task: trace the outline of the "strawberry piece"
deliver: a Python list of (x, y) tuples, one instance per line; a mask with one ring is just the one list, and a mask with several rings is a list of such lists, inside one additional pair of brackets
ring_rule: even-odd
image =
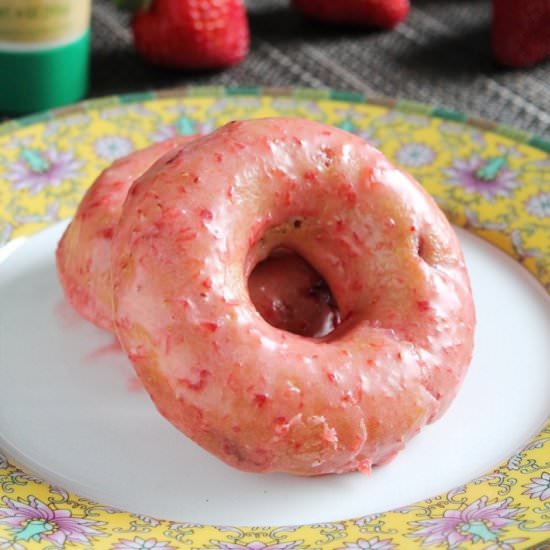
[(377, 27), (387, 29), (395, 27), (407, 17), (410, 7), (409, 0), (292, 0), (293, 6), (304, 15), (327, 22), (349, 24), (361, 26)]
[(536, 63), (550, 56), (550, 0), (493, 0), (492, 45), (493, 52), (496, 59), (501, 64), (517, 68), (526, 67)]
[(175, 68), (196, 69), (224, 68), (242, 61), (248, 53), (249, 37), (248, 23), (244, 6), (241, 0), (153, 0), (148, 9), (142, 9), (135, 14), (132, 21), (135, 47), (139, 54), (152, 63)]

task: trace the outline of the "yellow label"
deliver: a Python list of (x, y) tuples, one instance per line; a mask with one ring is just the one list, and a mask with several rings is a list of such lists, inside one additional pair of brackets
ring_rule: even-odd
[(0, 42), (11, 42), (31, 44), (69, 39), (84, 33), (88, 26), (90, 20), (91, 0), (0, 0)]

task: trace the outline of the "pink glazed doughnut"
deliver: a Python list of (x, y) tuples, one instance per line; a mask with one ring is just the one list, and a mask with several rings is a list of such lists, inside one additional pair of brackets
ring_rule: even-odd
[[(437, 419), (452, 401), (471, 361), (475, 316), (469, 280), (456, 234), (433, 200), (413, 179), (392, 166), (381, 153), (348, 132), (307, 120), (280, 118), (233, 122), (165, 157), (137, 181), (130, 191), (114, 238), (112, 262), (115, 320), (118, 337), (160, 413), (187, 436), (231, 466), (251, 472), (278, 471), (304, 475), (365, 471), (392, 458), (422, 426)], [(248, 296), (247, 281), (255, 266), (281, 247), (297, 253), (320, 273), (330, 288), (342, 320), (335, 330), (321, 338), (305, 337), (276, 328), (263, 319)]]
[(84, 317), (100, 328), (113, 332), (112, 293), (110, 271), (112, 238), (126, 197), (131, 184), (160, 157), (194, 138), (187, 136), (181, 136), (149, 146), (118, 160), (100, 174), (88, 190), (80, 204), (73, 220), (66, 230), (57, 248), (57, 270), (65, 295), (74, 308)]

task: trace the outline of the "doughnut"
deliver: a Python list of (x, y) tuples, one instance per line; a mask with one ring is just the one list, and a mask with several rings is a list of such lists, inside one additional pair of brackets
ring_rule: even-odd
[[(356, 471), (369, 472), (372, 466), (386, 463), (426, 424), (438, 419), (452, 402), (472, 358), (475, 313), (469, 280), (457, 236), (437, 204), (412, 178), (394, 167), (382, 154), (353, 134), (315, 122), (287, 117), (233, 122), (188, 144), (155, 164), (131, 188), (113, 238), (112, 275), (115, 326), (119, 340), (160, 413), (185, 435), (229, 465), (250, 472), (283, 472), (304, 476)], [(283, 250), (297, 255), (325, 280), (340, 318), (332, 331), (321, 336), (306, 336), (273, 326), (257, 311), (247, 286), (254, 268)]]
[(180, 136), (150, 146), (117, 160), (100, 174), (88, 190), (78, 208), (74, 218), (66, 230), (57, 247), (56, 255), (58, 275), (66, 297), (75, 309), (85, 318), (100, 328), (110, 331), (114, 330), (112, 316), (112, 289), (110, 277), (111, 245), (114, 229), (119, 219), (123, 204), (132, 183), (160, 157), (192, 139), (188, 136)]

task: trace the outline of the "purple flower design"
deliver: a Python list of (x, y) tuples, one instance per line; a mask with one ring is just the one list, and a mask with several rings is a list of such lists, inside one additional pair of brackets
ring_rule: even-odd
[(422, 143), (407, 143), (398, 150), (396, 154), (396, 160), (405, 167), (421, 167), (432, 163), (436, 156), (434, 150), (430, 147)]
[(111, 135), (107, 136), (104, 136), (97, 139), (94, 144), (94, 148), (97, 155), (102, 158), (112, 161), (125, 156), (132, 152), (134, 150), (134, 146), (131, 140), (120, 136)]
[(14, 532), (14, 541), (34, 541), (38, 542), (47, 541), (60, 548), (67, 542), (82, 543), (90, 543), (89, 537), (101, 536), (100, 532), (92, 527), (102, 523), (94, 521), (72, 517), (70, 510), (52, 508), (31, 495), (26, 502), (13, 500), (6, 497), (2, 499), (6, 507), (0, 507), (0, 525), (6, 526)]
[(257, 541), (246, 544), (240, 544), (217, 541), (211, 541), (215, 546), (210, 547), (213, 549), (220, 550), (291, 550), (297, 548), (302, 541), (286, 542), (279, 542), (267, 545), (263, 542)]
[(112, 550), (176, 550), (175, 547), (171, 546), (168, 541), (159, 541), (155, 538), (145, 540), (139, 537), (134, 537), (134, 540), (122, 539), (112, 547)]
[(533, 498), (537, 498), (543, 501), (550, 498), (550, 473), (544, 471), (541, 476), (536, 478), (531, 478), (531, 483), (526, 486), (527, 490), (522, 494), (526, 494)]
[(51, 186), (59, 186), (63, 180), (76, 178), (80, 175), (79, 170), (83, 163), (75, 159), (73, 153), (69, 151), (60, 151), (53, 147), (45, 151), (22, 148), (19, 160), (12, 164), (5, 177), (10, 181), (15, 190), (28, 189), (31, 194), (36, 194), (46, 187)]
[(508, 168), (506, 158), (502, 156), (490, 158), (482, 158), (477, 155), (474, 155), (468, 159), (459, 159), (454, 162), (452, 167), (444, 169), (444, 173), (448, 178), (444, 183), (455, 185), (462, 187), (468, 192), (478, 194), (489, 200), (493, 200), (499, 196), (508, 196), (520, 183), (515, 173)]
[(390, 539), (386, 539), (382, 540), (377, 537), (369, 539), (359, 539), (352, 543), (346, 543), (345, 547), (341, 548), (337, 550), (393, 550), (395, 547)]
[(474, 542), (479, 541), (497, 543), (499, 538), (499, 533), (501, 529), (509, 525), (517, 523), (513, 516), (522, 513), (525, 509), (512, 508), (508, 506), (512, 499), (497, 501), (491, 504), (488, 503), (487, 497), (482, 497), (462, 510), (446, 510), (442, 517), (414, 522), (411, 524), (420, 527), (414, 534), (409, 536), (424, 538), (423, 547), (435, 544), (447, 543), (450, 548), (454, 548), (467, 541)]
[(550, 218), (550, 192), (544, 192), (530, 197), (526, 202), (526, 208), (529, 214), (538, 218)]

